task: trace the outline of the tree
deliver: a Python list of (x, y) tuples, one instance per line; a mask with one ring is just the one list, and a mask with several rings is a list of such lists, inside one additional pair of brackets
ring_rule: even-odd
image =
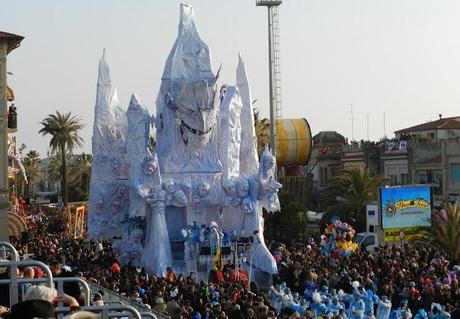
[(460, 203), (453, 204), (447, 203), (444, 208), (438, 211), (434, 209), (431, 228), (430, 228), (423, 233), (426, 236), (428, 243), (436, 247), (445, 253), (450, 258), (460, 261)]
[(353, 212), (357, 225), (353, 226), (360, 230), (365, 230), (365, 213), (366, 205), (377, 199), (378, 188), (384, 184), (386, 180), (384, 176), (373, 176), (369, 169), (361, 167), (354, 167), (343, 172), (343, 174), (332, 179), (330, 184), (327, 189), (327, 192), (329, 200), (327, 205), (334, 214), (340, 213), (348, 215)]
[(27, 188), (27, 195), (30, 197), (34, 197), (35, 183), (38, 178), (40, 174), (40, 156), (38, 152), (34, 150), (32, 150), (27, 153), (25, 159), (24, 157), (23, 163), (26, 175), (28, 181)]
[(255, 130), (257, 141), (257, 151), (259, 156), (259, 158), (265, 149), (265, 145), (270, 144), (270, 123), (269, 119), (266, 118), (260, 119), (260, 114), (258, 110), (254, 109), (254, 122)]
[[(61, 180), (62, 172), (62, 157), (58, 151), (51, 159), (47, 167), (48, 176), (51, 181), (56, 182)], [(68, 153), (66, 156), (66, 163), (71, 163), (71, 157)], [(71, 167), (71, 165), (67, 170), (66, 172), (67, 176), (66, 177), (68, 181), (69, 179)]]
[(69, 175), (69, 184), (79, 188), (86, 193), (90, 192), (89, 191), (89, 187), (91, 170), (92, 158), (89, 154), (82, 153), (82, 154), (76, 156), (72, 163), (72, 167), (71, 171)]
[(279, 240), (286, 243), (295, 240), (301, 240), (306, 239), (307, 231), (306, 233), (307, 215), (304, 207), (297, 197), (292, 194), (281, 192), (279, 196), (282, 209), (281, 212), (267, 213), (265, 215), (265, 236), (270, 240)]
[(58, 111), (54, 114), (50, 114), (40, 123), (42, 127), (39, 131), (43, 136), (47, 135), (51, 135), (50, 146), (52, 154), (56, 154), (59, 153), (61, 157), (61, 186), (63, 202), (66, 207), (68, 201), (67, 194), (67, 154), (71, 154), (76, 147), (80, 147), (84, 141), (78, 134), (79, 132), (84, 126), (80, 117), (72, 116), (71, 112), (62, 114)]

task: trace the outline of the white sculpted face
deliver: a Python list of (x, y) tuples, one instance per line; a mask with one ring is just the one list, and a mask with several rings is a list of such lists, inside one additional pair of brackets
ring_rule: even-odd
[(157, 162), (152, 159), (146, 162), (144, 168), (144, 173), (147, 175), (151, 175), (157, 170), (158, 166)]
[(231, 196), (236, 194), (236, 186), (234, 181), (230, 179), (228, 179), (224, 184), (223, 186), (226, 193)]
[(273, 156), (267, 156), (265, 161), (264, 164), (264, 168), (266, 172), (270, 171), (274, 166), (275, 164), (275, 160)]
[(174, 181), (171, 179), (166, 179), (164, 183), (164, 188), (167, 193), (170, 194), (174, 193), (175, 189)]
[(178, 206), (185, 206), (187, 203), (187, 197), (185, 193), (181, 190), (179, 190), (174, 193), (174, 201), (177, 207)]
[(204, 197), (205, 197), (209, 194), (210, 190), (210, 185), (207, 183), (201, 183), (198, 187), (198, 192), (199, 196)]
[(242, 197), (244, 197), (248, 195), (249, 189), (249, 180), (245, 177), (241, 177), (238, 182), (237, 188), (239, 196)]
[(183, 183), (182, 181), (181, 188), (185, 194), (190, 194), (190, 193), (192, 189), (192, 187), (190, 183), (186, 181), (184, 181)]

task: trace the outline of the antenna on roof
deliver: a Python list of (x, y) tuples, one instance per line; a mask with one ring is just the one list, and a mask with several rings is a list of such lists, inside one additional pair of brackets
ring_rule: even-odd
[(442, 114), (438, 114), (440, 120), (442, 118)]
[(350, 109), (351, 117), (351, 124), (352, 134), (352, 138), (353, 142), (355, 140), (354, 137), (354, 122), (355, 118), (353, 116), (353, 106), (354, 105), (350, 104), (351, 110)]

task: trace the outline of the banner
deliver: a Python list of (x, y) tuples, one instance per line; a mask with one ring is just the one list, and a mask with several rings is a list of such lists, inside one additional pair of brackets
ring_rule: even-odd
[[(403, 239), (405, 241), (409, 241), (417, 239), (423, 239), (424, 237), (423, 231), (424, 232), (423, 228), (392, 228), (390, 229), (385, 229), (384, 232), (384, 241), (387, 242), (400, 241)], [(401, 239), (401, 234), (403, 238)]]
[(431, 190), (430, 186), (400, 186), (398, 187), (390, 187), (380, 188), (381, 217), (383, 229), (394, 228), (402, 228), (427, 227), (431, 226), (431, 219), (432, 205)]

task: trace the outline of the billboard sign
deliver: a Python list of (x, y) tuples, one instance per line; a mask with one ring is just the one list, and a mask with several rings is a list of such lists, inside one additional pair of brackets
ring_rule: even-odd
[(431, 227), (432, 200), (431, 191), (431, 187), (422, 185), (423, 186), (404, 186), (380, 188), (380, 200), (382, 227), (383, 229), (394, 228)]

